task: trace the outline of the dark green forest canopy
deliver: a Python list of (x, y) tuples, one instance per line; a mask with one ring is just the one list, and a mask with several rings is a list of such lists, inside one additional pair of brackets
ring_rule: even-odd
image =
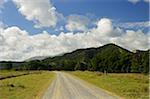
[(95, 48), (79, 49), (74, 51), (70, 53), (67, 53), (63, 55), (59, 56), (51, 57), (41, 60), (34, 60), (26, 62), (19, 67), (19, 69), (40, 70), (67, 70), (71, 71), (76, 70), (87, 70), (92, 71), (109, 72), (113, 72), (118, 73), (116, 72), (127, 73), (133, 72), (136, 73), (148, 73), (149, 71), (149, 50), (145, 51), (142, 51), (138, 50), (134, 53), (127, 50), (117, 45), (113, 44), (108, 44), (101, 47)]

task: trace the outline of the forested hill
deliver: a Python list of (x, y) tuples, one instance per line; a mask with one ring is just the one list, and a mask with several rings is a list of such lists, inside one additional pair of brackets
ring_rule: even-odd
[[(57, 56), (52, 58), (48, 58), (38, 62), (36, 61), (38, 66), (38, 64), (43, 64), (39, 66), (46, 66), (44, 67), (52, 70), (85, 70), (98, 71), (105, 72), (103, 71), (110, 72), (148, 72), (149, 70), (149, 61), (148, 56), (149, 58), (148, 51), (138, 51), (135, 53), (133, 53), (125, 49), (114, 44), (108, 44), (101, 47), (95, 48), (79, 49), (70, 53), (67, 53), (61, 56)], [(35, 62), (34, 60), (33, 64)]]
[(149, 51), (137, 51), (134, 53), (127, 50), (114, 44), (108, 44), (101, 47), (95, 48), (79, 49), (70, 53), (67, 53), (61, 56), (51, 57), (47, 58), (43, 60), (33, 60), (25, 63), (22, 67), (22, 69), (40, 69), (59, 70), (85, 70), (107, 72), (133, 72), (148, 73), (149, 69)]

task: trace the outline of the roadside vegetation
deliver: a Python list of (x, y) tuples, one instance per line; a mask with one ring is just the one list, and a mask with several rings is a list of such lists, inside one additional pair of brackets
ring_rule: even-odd
[(27, 72), (25, 71), (21, 71), (9, 70), (0, 70), (0, 77), (3, 76), (11, 75), (15, 75)]
[(106, 90), (111, 92), (115, 94), (124, 98), (125, 99), (149, 99), (149, 77), (148, 75), (138, 74), (122, 73), (111, 73), (105, 74), (98, 72), (91, 72), (87, 71), (83, 72), (79, 71), (74, 71), (76, 72), (71, 72), (70, 74), (74, 75), (82, 79), (99, 87)]
[(21, 71), (7, 70), (0, 70), (0, 80), (10, 78), (22, 76), (32, 74), (41, 73), (41, 71)]
[[(11, 78), (0, 80), (0, 99), (41, 99), (42, 96), (50, 84), (53, 79), (55, 75), (54, 73), (46, 71), (43, 71), (39, 73), (34, 73), (27, 75)], [(7, 74), (7, 72), (9, 73), (14, 72), (16, 71), (2, 71), (1, 75), (3, 74)]]

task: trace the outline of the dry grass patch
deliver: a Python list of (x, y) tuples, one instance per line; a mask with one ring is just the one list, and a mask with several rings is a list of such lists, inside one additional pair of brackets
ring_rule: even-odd
[(148, 75), (138, 74), (129, 74), (125, 73), (127, 74), (119, 73), (110, 73), (106, 75), (105, 75), (101, 73), (96, 72), (92, 72), (84, 71), (86, 72), (77, 71), (75, 72), (71, 72), (71, 74), (72, 74), (97, 86), (104, 89), (116, 94), (120, 96), (125, 98), (126, 99), (149, 99), (149, 77)]
[(0, 99), (40, 99), (46, 89), (53, 79), (55, 74), (51, 72), (42, 71), (41, 73), (35, 74), (31, 74), (23, 76), (16, 77), (2, 80), (0, 80)]

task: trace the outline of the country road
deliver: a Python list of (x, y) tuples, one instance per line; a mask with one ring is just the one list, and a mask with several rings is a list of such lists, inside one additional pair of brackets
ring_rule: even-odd
[(44, 95), (42, 99), (120, 99), (116, 96), (111, 95), (96, 87), (84, 81), (70, 75), (66, 73), (60, 72), (54, 72), (58, 75), (56, 77), (49, 88), (47, 90)]

